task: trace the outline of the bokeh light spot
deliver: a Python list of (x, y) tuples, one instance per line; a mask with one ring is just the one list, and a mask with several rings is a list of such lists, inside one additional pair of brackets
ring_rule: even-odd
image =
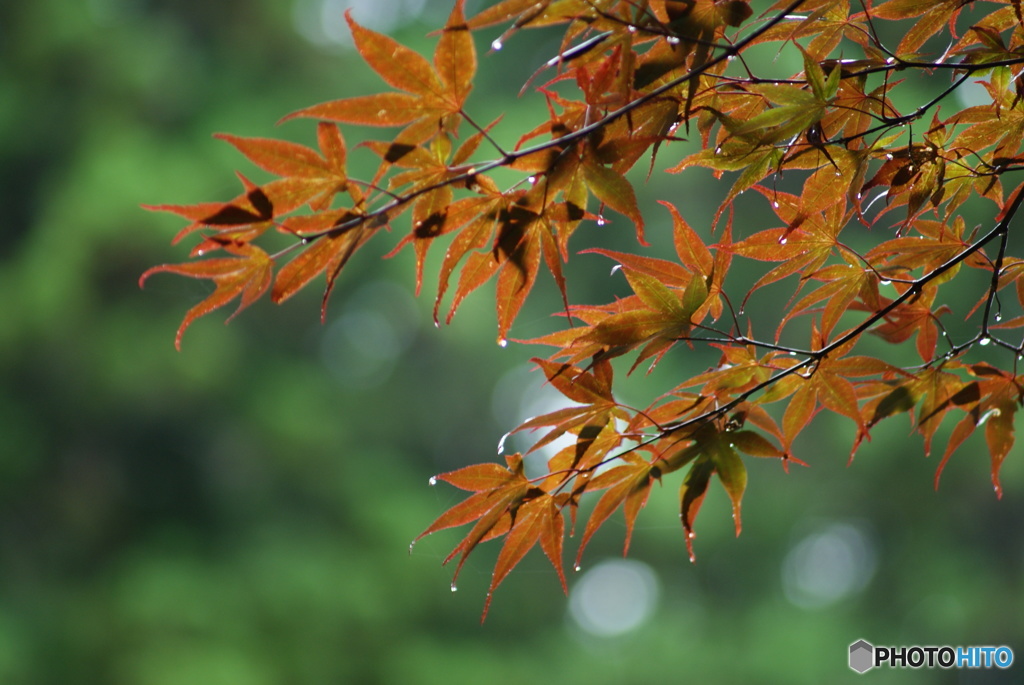
[(821, 527), (804, 537), (791, 548), (783, 563), (782, 578), (784, 591), (788, 600), (795, 605), (807, 609), (829, 606), (864, 589), (874, 574), (877, 563), (873, 541), (859, 526), (848, 523), (832, 523)]
[(585, 572), (571, 590), (569, 604), (570, 617), (577, 626), (588, 634), (604, 637), (616, 636), (635, 630), (652, 617), (660, 592), (658, 580), (651, 566), (638, 561), (623, 559), (604, 560)]

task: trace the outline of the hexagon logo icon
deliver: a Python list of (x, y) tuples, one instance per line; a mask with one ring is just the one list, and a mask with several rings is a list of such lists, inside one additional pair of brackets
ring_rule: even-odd
[(850, 644), (849, 651), (849, 667), (858, 673), (862, 674), (873, 667), (873, 645), (862, 639)]

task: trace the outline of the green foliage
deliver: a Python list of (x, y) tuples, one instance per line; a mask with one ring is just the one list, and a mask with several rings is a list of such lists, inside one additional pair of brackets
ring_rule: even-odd
[[(560, 291), (562, 328), (527, 342), (556, 348), (536, 365), (572, 406), (531, 419), (516, 429), (538, 432), (533, 450), (569, 435), (574, 441), (548, 460), (546, 474), (527, 477), (520, 454), (506, 456), (506, 465), (468, 466), (437, 477), (473, 494), (441, 515), (423, 534), (473, 523), (446, 561), (459, 557), (456, 576), (480, 542), (504, 538), (486, 600), (532, 547), (539, 544), (561, 578), (566, 510), (573, 526), (586, 495), (599, 493), (585, 525), (577, 560), (598, 528), (620, 507), (624, 510), (626, 546), (654, 483), (682, 469), (679, 511), (691, 557), (694, 521), (715, 476), (726, 491), (738, 534), (749, 456), (797, 464), (796, 440), (821, 413), (836, 414), (855, 428), (850, 459), (883, 419), (907, 414), (927, 453), (947, 416), (956, 420), (934, 479), (969, 435), (983, 428), (993, 486), (1001, 496), (1000, 470), (1014, 442), (1014, 416), (1024, 397), (1017, 361), (1023, 357), (1024, 259), (1011, 255), (1011, 228), (1024, 196), (1024, 184), (1014, 184), (1024, 132), (1024, 18), (1019, 1), (972, 4), (795, 0), (757, 9), (742, 0), (501, 2), (468, 19), (459, 0), (440, 31), (432, 61), (347, 17), (357, 51), (393, 91), (341, 99), (302, 109), (285, 118), (316, 118), (319, 149), (273, 140), (222, 136), (258, 166), (280, 178), (258, 186), (242, 176), (243, 192), (230, 201), (159, 207), (191, 221), (178, 237), (200, 235), (190, 262), (148, 270), (213, 280), (216, 290), (187, 313), (176, 338), (198, 317), (237, 299), (242, 310), (267, 293), (280, 303), (324, 275), (324, 304), (353, 254), (408, 216), (411, 228), (397, 246), (414, 246), (418, 288), (435, 240), (448, 245), (438, 272), (435, 318), (455, 280), (447, 322), (470, 293), (493, 280), (498, 342), (504, 346), (544, 263)], [(496, 121), (482, 127), (471, 116), (477, 61), (474, 31), (511, 24), (491, 45), (498, 52), (524, 28), (565, 27), (560, 49), (537, 76), (547, 106), (543, 123), (527, 131)], [(571, 303), (564, 268), (574, 234), (619, 214), (642, 246), (656, 214), (671, 222), (675, 256), (664, 258), (598, 248), (586, 250), (617, 261), (632, 293), (601, 304)], [(681, 148), (689, 152), (667, 172), (679, 174), (701, 168), (732, 183), (709, 225), (693, 229), (683, 203), (642, 209), (627, 173), (640, 161)], [(718, 365), (688, 378), (663, 377), (663, 390), (649, 405), (636, 409), (617, 400), (612, 359), (624, 358), (652, 373), (662, 358), (700, 347), (717, 351)], [(362, 145), (381, 159), (372, 177), (354, 178), (347, 169), (348, 149), (338, 124), (387, 127), (387, 135)], [(751, 55), (768, 47), (802, 66), (782, 79), (768, 74)], [(906, 108), (911, 78), (953, 80), (936, 96)], [(944, 300), (975, 273), (983, 282), (974, 307), (957, 310)], [(981, 79), (987, 95), (979, 105), (951, 107), (952, 96), (973, 79)], [(760, 224), (735, 221), (734, 206), (748, 189), (760, 204)], [(752, 261), (764, 266), (751, 287), (738, 286), (734, 266)], [(963, 216), (968, 202), (985, 207), (988, 226), (968, 229)], [(522, 135), (513, 149), (505, 149), (492, 135), (500, 125)], [(279, 252), (262, 247), (276, 231), (290, 240)], [(518, 180), (503, 189), (498, 172), (517, 173)], [(964, 318), (966, 325), (946, 328), (940, 316)], [(909, 363), (899, 347), (912, 341), (916, 359)], [(773, 311), (772, 326), (747, 311)]]

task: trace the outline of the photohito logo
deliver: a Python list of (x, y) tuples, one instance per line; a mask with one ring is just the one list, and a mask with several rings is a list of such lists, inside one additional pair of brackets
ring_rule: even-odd
[(1006, 669), (1012, 665), (1014, 658), (1012, 649), (1005, 646), (900, 646), (875, 646), (865, 640), (861, 639), (849, 645), (849, 668), (862, 674), (874, 667), (887, 665), (891, 668), (903, 668), (940, 667), (945, 669), (956, 668), (993, 668)]

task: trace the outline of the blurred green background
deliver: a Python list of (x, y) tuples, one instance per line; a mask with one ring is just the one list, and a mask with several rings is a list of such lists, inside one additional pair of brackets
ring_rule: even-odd
[[(811, 683), (856, 681), (846, 664), (848, 644), (862, 637), (876, 644), (993, 644), (1024, 648), (1024, 472), (1019, 444), (1005, 463), (1003, 500), (993, 497), (984, 447), (973, 439), (954, 456), (937, 494), (932, 487), (933, 468), (904, 418), (881, 426), (847, 469), (848, 425), (822, 418), (800, 446), (811, 467), (784, 474), (777, 464), (752, 463), (742, 537), (734, 539), (726, 498), (716, 484), (698, 522), (697, 565), (689, 564), (678, 523), (673, 480), (656, 493), (638, 523), (629, 561), (621, 561), (622, 520), (616, 516), (593, 541), (566, 599), (545, 559), (535, 550), (499, 589), (485, 626), (478, 620), (496, 550), (482, 548), (464, 571), (455, 594), (441, 561), (460, 535), (441, 533), (409, 550), (409, 542), (460, 494), (426, 482), (434, 473), (493, 458), (501, 434), (555, 401), (525, 362), (535, 349), (495, 346), (492, 302), (485, 292), (469, 300), (450, 328), (431, 326), (432, 279), (414, 300), (410, 254), (381, 262), (390, 244), (370, 245), (341, 278), (325, 325), (319, 325), (319, 294), (312, 291), (281, 308), (262, 303), (224, 327), (219, 313), (191, 327), (178, 354), (171, 343), (183, 312), (209, 292), (208, 284), (158, 275), (140, 292), (136, 279), (150, 265), (184, 260), (188, 247), (168, 245), (181, 221), (141, 210), (139, 205), (227, 199), (238, 190), (232, 169), (259, 175), (211, 132), (312, 139), (309, 121), (273, 127), (280, 116), (310, 104), (381, 87), (344, 43), (342, 10), (356, 3), (356, 17), (427, 52), (451, 5), (446, 2), (297, 0), (7, 0), (0, 3), (0, 286), (6, 294), (0, 322), (0, 684), (295, 685), (330, 683)], [(482, 121), (507, 112), (501, 135), (509, 142), (535, 122), (538, 100), (511, 94), (556, 44), (553, 34), (522, 34), (498, 54), (484, 57), (472, 107)], [(672, 199), (695, 224), (714, 210), (707, 178), (654, 175), (647, 196)], [(677, 375), (701, 371), (714, 357), (679, 350), (649, 379), (635, 378), (624, 388), (641, 404)], [(573, 264), (573, 300), (592, 301), (618, 288), (603, 258), (588, 256)], [(872, 672), (872, 682), (944, 683), (1012, 682), (1013, 672)], [(549, 281), (513, 331), (523, 339), (544, 330), (559, 301)], [(608, 246), (630, 249), (628, 224), (621, 219), (591, 233)], [(670, 249), (664, 210), (648, 209), (656, 251)], [(686, 152), (670, 147), (661, 153), (671, 162)]]

